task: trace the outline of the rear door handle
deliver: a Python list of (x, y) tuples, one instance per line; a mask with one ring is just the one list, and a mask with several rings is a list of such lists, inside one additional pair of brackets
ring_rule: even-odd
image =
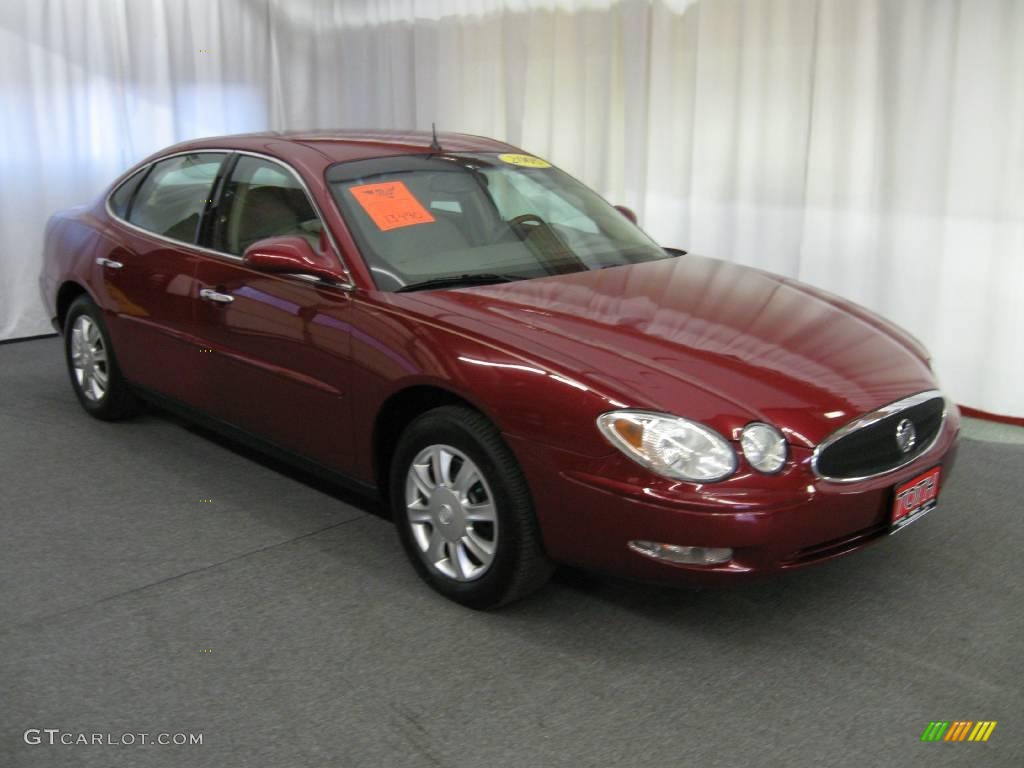
[(221, 293), (211, 289), (204, 288), (200, 290), (199, 294), (202, 299), (219, 303), (222, 303), (226, 304), (234, 301), (234, 297), (230, 295)]
[(123, 263), (102, 257), (98, 257), (95, 261), (98, 265), (112, 269), (120, 269), (123, 267)]

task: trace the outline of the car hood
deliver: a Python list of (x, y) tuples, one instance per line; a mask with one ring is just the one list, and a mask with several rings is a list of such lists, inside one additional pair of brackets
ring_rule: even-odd
[(793, 442), (811, 447), (851, 418), (911, 394), (936, 387), (923, 349), (913, 338), (873, 313), (820, 290), (752, 268), (689, 254), (660, 261), (482, 287), (406, 294), (433, 318), (477, 335), (484, 334), (502, 346), (572, 376), (576, 381), (624, 404), (670, 412), (710, 423), (732, 434), (750, 420), (763, 420), (781, 426)]

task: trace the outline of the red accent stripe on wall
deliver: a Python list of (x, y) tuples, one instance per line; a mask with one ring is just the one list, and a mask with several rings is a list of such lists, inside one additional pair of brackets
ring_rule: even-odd
[(975, 418), (1024, 427), (1024, 417), (1017, 417), (994, 414), (981, 410), (962, 405), (957, 406), (962, 415)]

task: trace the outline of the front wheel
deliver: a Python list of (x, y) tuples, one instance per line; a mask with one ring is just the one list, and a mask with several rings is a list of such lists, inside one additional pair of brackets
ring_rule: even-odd
[(423, 414), (408, 427), (400, 439), (393, 462), (390, 481), (391, 508), (401, 541), (418, 574), (440, 594), (469, 607), (483, 609), (506, 604), (540, 587), (550, 575), (551, 565), (543, 551), (528, 488), (518, 464), (495, 427), (482, 415), (465, 407), (447, 406)]
[(125, 418), (135, 413), (138, 406), (137, 400), (122, 376), (100, 310), (88, 296), (81, 296), (73, 302), (66, 316), (64, 330), (65, 354), (72, 385), (79, 402), (88, 413), (102, 420), (115, 420)]

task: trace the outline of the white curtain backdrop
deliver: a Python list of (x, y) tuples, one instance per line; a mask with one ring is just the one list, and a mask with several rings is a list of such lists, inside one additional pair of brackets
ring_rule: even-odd
[(484, 134), (508, 140), (561, 165), (611, 199), (635, 207), (645, 228), (662, 243), (761, 267), (805, 280), (867, 305), (909, 329), (930, 346), (943, 385), (959, 403), (1006, 415), (1024, 415), (1024, 1), (1004, 0), (474, 0), (368, 2), (355, 0), (0, 0), (0, 339), (50, 331), (37, 296), (36, 278), (44, 222), (52, 210), (88, 201), (119, 172), (143, 156), (172, 142), (198, 136), (254, 130), (323, 127), (430, 127)]

